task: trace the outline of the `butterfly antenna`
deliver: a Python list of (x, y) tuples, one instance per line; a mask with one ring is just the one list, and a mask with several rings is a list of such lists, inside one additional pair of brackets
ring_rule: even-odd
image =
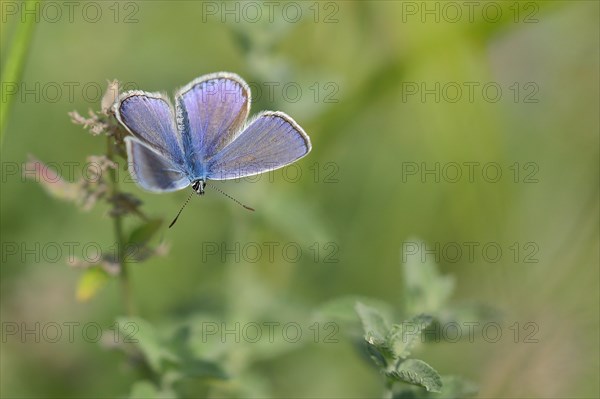
[(219, 192), (222, 194), (235, 202), (246, 209), (251, 211), (255, 211), (255, 209), (241, 203), (241, 202), (227, 194), (217, 187), (212, 185), (213, 184), (206, 183), (206, 185)]
[(188, 197), (174, 219), (169, 226), (170, 229), (174, 224), (175, 224), (177, 220), (184, 208), (188, 203), (191, 198), (195, 193), (193, 190)]

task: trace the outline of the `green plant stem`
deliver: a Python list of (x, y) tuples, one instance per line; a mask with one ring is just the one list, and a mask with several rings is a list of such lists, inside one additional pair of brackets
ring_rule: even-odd
[[(2, 72), (0, 80), (4, 84), (12, 84), (19, 85), (30, 45), (35, 24), (35, 18), (30, 16), (20, 23), (14, 34), (14, 38), (7, 57), (5, 63), (2, 67)], [(1, 150), (8, 118), (8, 114), (11, 108), (15, 94), (8, 95), (6, 99), (0, 103), (0, 148)], [(29, 9), (33, 9), (37, 0), (27, 0), (22, 6)]]
[(392, 399), (393, 397), (393, 387), (394, 383), (392, 379), (386, 377), (385, 387), (384, 389), (383, 396), (382, 394), (383, 399)]
[[(115, 236), (117, 244), (117, 254), (120, 265), (120, 277), (125, 311), (128, 316), (132, 316), (135, 312), (130, 280), (128, 270), (128, 266), (126, 261), (125, 250), (126, 243), (123, 232), (122, 220), (122, 216), (118, 211), (113, 214)], [(109, 175), (111, 186), (111, 195), (114, 199), (119, 193), (119, 189), (116, 169), (109, 168)], [(108, 135), (107, 140), (107, 158), (114, 163), (114, 155), (112, 137)]]

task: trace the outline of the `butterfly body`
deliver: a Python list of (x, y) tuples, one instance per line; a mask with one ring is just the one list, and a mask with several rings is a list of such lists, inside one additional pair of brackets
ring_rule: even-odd
[(193, 190), (199, 195), (203, 195), (205, 193), (205, 189), (206, 183), (204, 180), (200, 179), (193, 181), (191, 185)]

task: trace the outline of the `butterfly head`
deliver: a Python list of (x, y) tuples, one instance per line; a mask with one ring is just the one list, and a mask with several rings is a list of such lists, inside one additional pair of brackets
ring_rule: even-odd
[(192, 189), (199, 195), (203, 195), (205, 192), (204, 188), (205, 190), (206, 183), (204, 180), (200, 179), (193, 182), (192, 183)]

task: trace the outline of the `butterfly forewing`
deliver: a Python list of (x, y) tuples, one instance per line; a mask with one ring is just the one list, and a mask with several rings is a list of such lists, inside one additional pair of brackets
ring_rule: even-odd
[(236, 75), (227, 73), (219, 73), (198, 78), (180, 90), (176, 96), (177, 117), (186, 157), (188, 162), (201, 162), (218, 152), (234, 139), (241, 129), (248, 115), (250, 100), (250, 93), (248, 87), (244, 81)]
[(289, 116), (281, 112), (266, 112), (261, 114), (244, 129), (235, 140), (209, 160), (208, 171), (208, 178), (216, 180), (234, 179), (266, 172), (283, 167), (305, 156), (311, 149), (311, 144), (309, 138), (299, 125)]
[(115, 113), (120, 122), (138, 139), (153, 148), (174, 163), (179, 165), (183, 164), (183, 155), (178, 137), (175, 121), (172, 109), (168, 101), (159, 94), (135, 91), (123, 94), (116, 105)]

